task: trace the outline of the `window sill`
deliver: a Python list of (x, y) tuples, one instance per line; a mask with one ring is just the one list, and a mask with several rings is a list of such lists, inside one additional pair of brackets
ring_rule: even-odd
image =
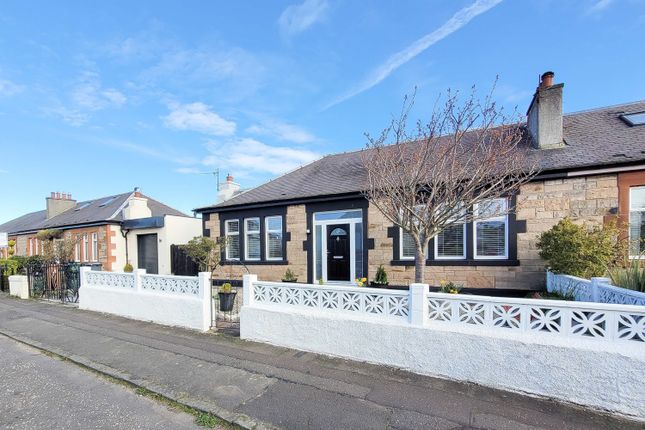
[(280, 265), (287, 265), (290, 263), (286, 260), (260, 260), (244, 261), (234, 260), (226, 261), (226, 260), (219, 263), (223, 266), (233, 266), (237, 265), (252, 266)]
[[(450, 260), (443, 259), (441, 260), (426, 260), (425, 266), (497, 266), (501, 267), (508, 266), (520, 266), (520, 260), (499, 259), (487, 260), (472, 259)], [(392, 260), (389, 265), (396, 266), (414, 266), (415, 264), (414, 260)]]

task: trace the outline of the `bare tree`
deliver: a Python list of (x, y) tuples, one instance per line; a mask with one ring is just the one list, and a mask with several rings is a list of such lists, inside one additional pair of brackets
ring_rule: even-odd
[[(389, 126), (376, 138), (367, 135), (368, 142), (362, 154), (362, 161), (367, 174), (367, 184), (363, 195), (389, 220), (410, 234), (415, 243), (415, 282), (423, 282), (427, 247), (430, 239), (452, 226), (496, 215), (504, 215), (513, 209), (509, 198), (517, 193), (520, 186), (530, 180), (537, 172), (537, 156), (533, 154), (523, 138), (524, 129), (517, 116), (507, 117), (492, 99), (492, 92), (480, 101), (473, 86), (472, 93), (462, 101), (458, 92), (448, 92), (442, 103), (438, 101), (428, 123), (418, 122), (408, 131), (408, 118), (414, 102), (414, 96), (405, 98), (400, 116), (393, 119)], [(507, 198), (507, 205), (493, 206), (488, 202), (498, 198)]]

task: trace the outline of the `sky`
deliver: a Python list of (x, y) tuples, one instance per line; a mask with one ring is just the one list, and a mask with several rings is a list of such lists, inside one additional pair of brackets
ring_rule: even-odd
[(222, 181), (228, 172), (246, 189), (331, 153), (361, 149), (366, 143), (365, 133), (378, 134), (401, 109), (403, 97), (416, 89), (415, 117), (428, 118), (437, 96), (449, 89), (467, 91), (474, 85), (485, 93), (498, 78), (493, 97), (507, 109), (525, 113), (542, 71), (554, 70), (556, 82), (564, 82), (564, 111), (569, 112), (645, 99), (645, 0), (366, 0), (216, 1), (3, 1), (0, 9), (0, 223), (45, 207), (45, 198), (52, 191), (69, 192), (80, 201), (140, 189), (146, 194), (185, 212), (216, 201), (215, 169), (219, 169)]

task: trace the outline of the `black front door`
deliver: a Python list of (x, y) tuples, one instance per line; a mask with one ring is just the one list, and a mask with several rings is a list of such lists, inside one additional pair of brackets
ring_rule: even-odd
[(350, 224), (336, 224), (327, 226), (327, 281), (350, 281), (350, 235), (349, 237), (350, 228)]
[(138, 266), (139, 269), (146, 269), (147, 274), (158, 274), (158, 249), (157, 245), (158, 243), (157, 234), (146, 234), (137, 236)]

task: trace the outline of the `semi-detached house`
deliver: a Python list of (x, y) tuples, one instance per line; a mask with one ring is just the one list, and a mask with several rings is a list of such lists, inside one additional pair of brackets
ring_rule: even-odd
[(146, 269), (149, 274), (171, 274), (171, 245), (185, 244), (192, 238), (201, 234), (201, 221), (185, 214), (143, 194), (136, 189), (135, 191), (78, 202), (72, 199), (71, 194), (54, 192), (46, 200), (46, 209), (26, 214), (1, 225), (0, 232), (8, 233), (8, 238), (15, 241), (15, 255), (30, 256), (42, 254), (43, 249), (41, 241), (36, 237), (40, 230), (61, 230), (64, 236), (75, 240), (74, 260), (83, 263), (96, 263), (101, 265), (104, 271), (122, 271), (127, 261), (135, 268)]
[[(528, 108), (524, 142), (540, 161), (540, 174), (521, 188), (518, 196), (513, 197), (519, 204), (517, 210), (508, 215), (452, 227), (431, 240), (426, 263), (426, 282), (436, 285), (440, 280), (451, 280), (476, 288), (538, 289), (545, 285), (545, 263), (540, 258), (536, 244), (538, 235), (565, 217), (596, 224), (618, 217), (635, 245), (634, 254), (641, 252), (638, 243), (645, 235), (645, 101), (641, 101), (565, 114), (562, 109), (563, 84), (553, 84), (553, 73), (546, 72)], [(414, 280), (414, 246), (408, 235), (390, 222), (361, 195), (366, 182), (360, 151), (330, 155), (216, 205), (198, 209), (203, 215), (203, 235), (214, 237), (226, 236), (228, 240), (219, 277), (238, 279), (248, 270), (265, 280), (280, 280), (287, 268), (291, 268), (301, 282), (349, 283), (360, 277), (372, 278), (381, 263), (387, 270), (391, 284), (406, 285)], [(501, 200), (499, 204), (512, 204), (516, 202)]]

